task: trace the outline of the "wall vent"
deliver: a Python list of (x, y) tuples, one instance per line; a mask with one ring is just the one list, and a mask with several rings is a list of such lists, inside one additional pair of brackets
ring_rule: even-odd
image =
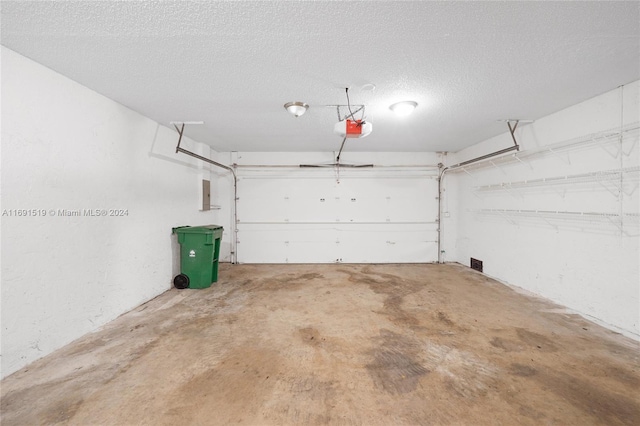
[(471, 269), (478, 270), (476, 271), (483, 272), (483, 262), (480, 260), (472, 258), (470, 258), (470, 265)]

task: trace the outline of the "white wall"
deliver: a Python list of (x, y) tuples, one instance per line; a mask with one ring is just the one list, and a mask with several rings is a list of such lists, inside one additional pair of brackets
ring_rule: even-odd
[[(524, 162), (496, 160), (445, 175), (446, 196), (454, 207), (450, 218), (445, 219), (444, 248), (448, 259), (468, 265), (470, 256), (482, 260), (486, 274), (534, 292), (602, 322), (635, 338), (640, 337), (639, 208), (638, 167), (640, 163), (638, 127), (640, 82), (635, 82), (518, 128), (516, 133), (523, 152), (518, 155)], [(447, 164), (453, 164), (512, 145), (511, 136), (506, 133), (448, 157)], [(522, 184), (523, 181), (569, 176), (565, 183)], [(592, 178), (589, 173), (630, 169), (634, 170), (614, 175), (614, 179), (608, 179), (604, 173)], [(606, 213), (606, 216), (543, 213), (553, 211), (583, 213)], [(562, 147), (564, 141), (580, 142), (571, 148)], [(616, 133), (622, 128), (635, 130), (625, 131), (622, 140)], [(543, 147), (556, 147), (552, 153)], [(579, 181), (575, 176), (588, 175)], [(541, 154), (527, 157), (533, 151)]]
[[(381, 153), (351, 152), (347, 149), (342, 155), (341, 162), (348, 164), (374, 164), (374, 168), (351, 169), (343, 168), (299, 168), (300, 164), (333, 164), (336, 152), (261, 153), (229, 153), (225, 163), (237, 164), (238, 188), (238, 261), (250, 263), (312, 263), (433, 262), (437, 260), (437, 164), (440, 158), (434, 153)], [(231, 183), (221, 178), (219, 191), (225, 200)], [(223, 238), (222, 259), (226, 256), (226, 243)]]
[[(199, 179), (209, 176), (209, 169), (190, 157), (175, 153), (176, 133), (12, 51), (2, 47), (2, 269), (1, 305), (2, 333), (2, 377), (13, 372), (169, 289), (177, 266), (176, 244), (170, 229), (176, 226), (216, 223), (218, 211), (199, 212)], [(128, 215), (119, 217), (92, 217), (83, 215), (83, 209), (124, 209)], [(185, 146), (209, 156), (209, 149), (186, 139)], [(37, 216), (15, 217), (15, 209), (38, 209)], [(60, 210), (81, 211), (81, 217), (61, 217)]]

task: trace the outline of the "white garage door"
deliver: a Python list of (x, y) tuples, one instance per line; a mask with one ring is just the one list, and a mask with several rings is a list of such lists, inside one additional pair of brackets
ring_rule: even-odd
[(408, 263), (437, 261), (437, 176), (434, 171), (361, 169), (353, 170), (341, 169), (339, 174), (333, 169), (301, 169), (285, 171), (253, 171), (241, 170), (238, 174), (238, 221), (237, 250), (239, 263)]

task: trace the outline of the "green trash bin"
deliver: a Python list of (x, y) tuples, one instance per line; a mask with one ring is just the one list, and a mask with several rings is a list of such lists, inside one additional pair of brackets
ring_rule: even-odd
[(180, 265), (181, 273), (175, 277), (173, 282), (175, 287), (180, 289), (187, 288), (195, 288), (200, 289), (210, 287), (212, 283), (217, 281), (218, 277), (218, 260), (221, 240), (223, 233), (223, 227), (216, 225), (194, 227), (186, 226), (173, 228), (172, 232), (177, 234), (180, 245)]

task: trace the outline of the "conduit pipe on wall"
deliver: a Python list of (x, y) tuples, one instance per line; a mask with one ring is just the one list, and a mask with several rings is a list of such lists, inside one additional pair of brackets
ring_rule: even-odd
[[(440, 170), (438, 180), (438, 259), (438, 263), (444, 263), (443, 259), (442, 242), (443, 229), (442, 214), (442, 203), (443, 183), (446, 172), (462, 167), (503, 154), (513, 151), (519, 151), (520, 147), (515, 137), (515, 131), (520, 120), (507, 120), (507, 124), (515, 146), (513, 146), (487, 154), (450, 166), (446, 167), (441, 163), (438, 165)], [(514, 121), (515, 125), (512, 127), (511, 122)]]
[(231, 241), (231, 263), (235, 264), (237, 261), (237, 244), (236, 240), (237, 218), (237, 177), (234, 168), (217, 162), (185, 149), (180, 146), (185, 124), (183, 122), (181, 128), (178, 128), (174, 123), (174, 126), (179, 135), (178, 143), (176, 149), (176, 153), (182, 153), (231, 172), (233, 179), (234, 195), (232, 228)]

